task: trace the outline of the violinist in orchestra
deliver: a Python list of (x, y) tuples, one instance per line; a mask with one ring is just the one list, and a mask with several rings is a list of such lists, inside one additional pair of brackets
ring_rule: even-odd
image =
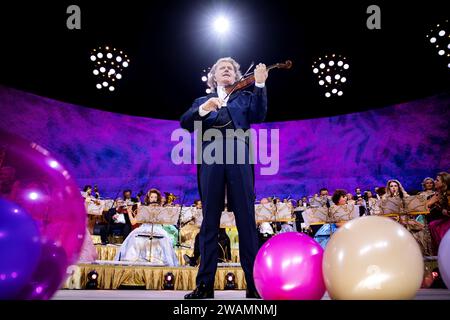
[[(250, 162), (249, 137), (240, 138), (236, 132), (250, 129), (250, 124), (264, 122), (267, 112), (267, 89), (265, 84), (268, 74), (266, 66), (261, 63), (255, 67), (251, 76), (246, 78), (246, 85), (254, 84), (252, 91), (240, 89), (240, 82), (243, 78), (240, 70), (240, 66), (233, 58), (227, 57), (220, 59), (212, 66), (208, 75), (208, 85), (213, 93), (196, 99), (191, 106), (180, 118), (181, 127), (192, 133), (200, 122), (202, 130), (202, 138), (207, 130), (215, 129), (207, 132), (222, 133), (221, 137), (217, 136), (210, 140), (205, 139), (198, 144), (202, 149), (202, 160), (198, 167), (198, 175), (199, 191), (203, 208), (203, 220), (200, 231), (199, 239), (201, 260), (196, 280), (196, 289), (185, 296), (185, 299), (202, 299), (214, 297), (214, 282), (218, 258), (217, 240), (219, 232), (221, 214), (224, 209), (224, 203), (227, 202), (230, 210), (234, 212), (240, 239), (239, 244), (241, 265), (244, 271), (247, 285), (247, 298), (259, 298), (253, 279), (253, 267), (258, 248), (258, 236), (256, 227), (254, 203), (255, 199), (253, 166)], [(218, 154), (222, 154), (223, 158), (216, 161), (208, 161), (208, 150), (211, 156), (211, 150)], [(243, 150), (244, 154), (244, 161), (237, 161), (237, 154)], [(228, 197), (225, 202), (225, 189)]]
[(132, 214), (132, 207), (127, 204), (123, 198), (117, 198), (112, 208), (109, 209), (105, 216), (107, 223), (106, 233), (104, 237), (102, 234), (102, 243), (104, 244), (108, 243), (108, 237), (114, 229), (120, 232), (124, 239), (127, 237), (132, 230), (132, 227), (129, 216)]

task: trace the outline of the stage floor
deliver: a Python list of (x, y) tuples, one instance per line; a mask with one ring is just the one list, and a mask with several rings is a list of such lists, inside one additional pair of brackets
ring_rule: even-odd
[[(59, 290), (52, 299), (57, 300), (183, 300), (184, 295), (190, 291), (174, 291), (152, 290)], [(414, 300), (450, 300), (450, 290), (442, 289), (420, 289), (417, 294)], [(252, 300), (250, 299), (245, 299), (245, 290), (239, 290), (225, 291), (215, 290), (215, 300)], [(327, 292), (321, 300), (330, 300)]]

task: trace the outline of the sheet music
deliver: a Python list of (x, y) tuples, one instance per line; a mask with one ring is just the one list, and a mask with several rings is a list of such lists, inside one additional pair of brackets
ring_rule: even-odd
[(178, 217), (180, 213), (180, 207), (170, 206), (163, 207), (161, 206), (143, 206), (138, 207), (138, 212), (136, 217), (137, 223), (148, 223), (161, 224), (176, 225), (178, 221)]

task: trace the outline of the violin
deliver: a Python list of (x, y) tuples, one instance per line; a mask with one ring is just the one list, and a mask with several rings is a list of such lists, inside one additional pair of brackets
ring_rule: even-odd
[[(233, 84), (226, 87), (225, 86), (225, 90), (227, 94), (227, 96), (231, 95), (235, 91), (244, 89), (252, 85), (255, 81), (254, 71), (252, 73), (246, 76), (244, 75), (240, 80)], [(278, 63), (271, 65), (266, 68), (267, 70), (268, 71), (275, 68), (286, 69), (290, 69), (292, 66), (292, 61), (290, 60), (286, 60), (285, 63)]]

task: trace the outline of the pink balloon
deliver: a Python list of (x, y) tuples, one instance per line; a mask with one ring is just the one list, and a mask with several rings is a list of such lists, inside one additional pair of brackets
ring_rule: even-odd
[(317, 300), (322, 298), (325, 292), (325, 286), (322, 271), (322, 267), (323, 249), (317, 242), (310, 237), (302, 233), (292, 232), (287, 232), (276, 235), (266, 242), (260, 249), (256, 257), (254, 265), (254, 279), (257, 290), (263, 299), (270, 300)]
[[(86, 226), (86, 213), (79, 189), (67, 170), (45, 149), (37, 144), (0, 130), (0, 150), (4, 150), (0, 179), (2, 196), (22, 206), (31, 216), (35, 222), (40, 232), (40, 240), (43, 245), (50, 248), (54, 252), (58, 251), (58, 255), (52, 254), (55, 265), (59, 264), (59, 268), (47, 268), (49, 259), (42, 252), (35, 277), (30, 281), (33, 285), (39, 288), (41, 295), (22, 295), (21, 298), (28, 299), (49, 299), (58, 288), (57, 282), (61, 283), (65, 276), (67, 266), (77, 262), (85, 234)], [(41, 283), (57, 283), (51, 286), (41, 285)]]

